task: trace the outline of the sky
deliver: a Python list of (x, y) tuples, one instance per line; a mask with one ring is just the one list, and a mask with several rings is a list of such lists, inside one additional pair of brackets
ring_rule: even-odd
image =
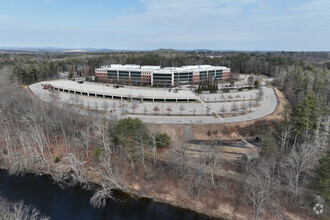
[(189, 50), (198, 49), (225, 50), (242, 50), (313, 51), (330, 51), (330, 0), (115, 0), (0, 0), (0, 47), (44, 47), (79, 48), (99, 48), (134, 50), (149, 50), (165, 48)]

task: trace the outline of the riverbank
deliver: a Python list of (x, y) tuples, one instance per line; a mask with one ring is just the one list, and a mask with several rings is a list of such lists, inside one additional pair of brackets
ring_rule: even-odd
[[(134, 184), (124, 184), (123, 186), (124, 190), (116, 188), (114, 191), (117, 195), (126, 195), (130, 197), (138, 200), (143, 199), (150, 199), (156, 203), (165, 204), (169, 205), (169, 206), (182, 209), (184, 212), (193, 213), (195, 217), (198, 216), (200, 217), (197, 219), (209, 219), (205, 217), (207, 216), (213, 219), (224, 219), (223, 216), (215, 215), (210, 215), (206, 212), (205, 208), (199, 207), (201, 208), (196, 207), (194, 204), (190, 204), (186, 202), (178, 200), (175, 196), (167, 194), (153, 194), (152, 192), (146, 193), (148, 192), (143, 191), (141, 185), (137, 183)], [(52, 172), (46, 172), (42, 171), (42, 172), (34, 170), (27, 170), (22, 174), (17, 175), (22, 176), (28, 175), (29, 176), (43, 177), (50, 178), (55, 184), (55, 180), (52, 177)], [(101, 188), (102, 183), (96, 179), (88, 179), (88, 185), (89, 185), (88, 189), (84, 189), (83, 186), (77, 186), (82, 190), (86, 190), (94, 193), (97, 189)], [(0, 165), (0, 171), (8, 172), (8, 168)], [(108, 199), (107, 203), (108, 201), (112, 203), (111, 199)]]
[(155, 202), (149, 199), (143, 198), (134, 198), (129, 195), (118, 191), (114, 192), (114, 196), (118, 201), (109, 200), (104, 208), (94, 209), (89, 203), (89, 198), (93, 195), (93, 191), (87, 190), (79, 186), (62, 189), (52, 183), (53, 181), (50, 176), (35, 176), (32, 174), (28, 174), (16, 177), (7, 175), (7, 172), (0, 170), (0, 190), (3, 196), (7, 197), (7, 200), (14, 202), (23, 200), (25, 204), (38, 208), (42, 214), (51, 217), (52, 220), (73, 219), (78, 219), (82, 220), (87, 219), (161, 219), (197, 219), (204, 220), (209, 219), (207, 216), (187, 210), (175, 207), (162, 203)]
[[(153, 186), (149, 185), (144, 181), (140, 179), (140, 181), (130, 181), (124, 182), (122, 186), (125, 193), (127, 193), (131, 196), (138, 199), (145, 198), (151, 199), (156, 202), (168, 204), (172, 206), (188, 210), (208, 216), (212, 218), (219, 219), (233, 219), (234, 217), (238, 219), (249, 219), (243, 215), (239, 216), (237, 213), (233, 218), (232, 212), (233, 208), (228, 204), (220, 202), (216, 205), (213, 203), (215, 202), (214, 197), (207, 194), (205, 195), (201, 194), (198, 199), (186, 194), (182, 189), (182, 185), (180, 188), (175, 182), (168, 182), (162, 185), (158, 184)], [(88, 184), (93, 186), (94, 190), (101, 187), (102, 181), (99, 177), (98, 179), (94, 174), (87, 174), (88, 178)], [(51, 171), (30, 170), (26, 170), (25, 173), (40, 176), (46, 176), (51, 177), (52, 175)], [(7, 170), (7, 168), (1, 165), (1, 169)]]

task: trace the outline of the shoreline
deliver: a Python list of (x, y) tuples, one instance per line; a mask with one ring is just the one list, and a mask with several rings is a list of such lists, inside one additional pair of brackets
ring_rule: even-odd
[[(193, 208), (193, 206), (189, 205), (186, 204), (188, 203), (176, 202), (171, 200), (167, 200), (157, 195), (149, 195), (145, 193), (142, 193), (137, 190), (130, 188), (126, 188), (125, 186), (125, 190), (119, 189), (117, 188), (111, 189), (115, 192), (119, 192), (119, 194), (126, 195), (138, 200), (141, 199), (149, 199), (153, 201), (153, 202), (165, 204), (174, 207), (194, 212), (198, 214), (206, 215), (208, 217), (212, 219), (217, 219), (224, 220), (226, 219), (222, 216), (215, 216), (199, 209)], [(81, 184), (75, 185), (76, 186), (80, 186), (82, 191), (83, 190), (94, 192), (98, 188), (96, 187), (102, 186), (97, 181), (89, 180), (88, 182), (91, 186), (86, 189), (85, 190)], [(25, 175), (29, 174), (34, 175), (45, 176), (50, 179), (53, 180), (55, 185), (59, 185), (54, 181), (50, 173), (46, 172), (37, 173), (33, 170), (28, 170), (23, 173), (23, 175)], [(4, 171), (8, 172), (8, 168), (0, 165), (0, 170), (4, 170)], [(9, 173), (7, 175), (11, 176)]]

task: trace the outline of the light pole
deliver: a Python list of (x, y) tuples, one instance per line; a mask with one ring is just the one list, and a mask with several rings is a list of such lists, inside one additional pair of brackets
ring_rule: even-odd
[(132, 96), (132, 83), (131, 86), (131, 102), (133, 97)]

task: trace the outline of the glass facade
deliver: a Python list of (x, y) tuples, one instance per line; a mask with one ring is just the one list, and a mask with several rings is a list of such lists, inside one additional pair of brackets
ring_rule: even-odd
[(131, 71), (130, 74), (131, 79), (130, 77), (130, 79), (133, 84), (141, 84), (141, 72), (137, 71)]
[(170, 73), (154, 73), (153, 76), (153, 85), (155, 86), (159, 86), (163, 87), (168, 86), (172, 86), (172, 74)]
[(193, 80), (193, 72), (175, 72), (174, 75), (174, 83), (175, 85), (182, 84), (188, 84), (192, 82)]
[(108, 76), (109, 79), (112, 80), (117, 80), (117, 71), (108, 70), (107, 72)]
[(199, 81), (203, 81), (207, 80), (207, 71), (201, 71), (199, 74)]
[(221, 78), (222, 80), (222, 70), (216, 70), (216, 79), (220, 80)]
[(215, 79), (215, 70), (211, 70), (213, 71), (208, 71), (208, 78), (211, 79)]
[(129, 71), (119, 71), (119, 80), (127, 80), (128, 82), (129, 78)]
[[(103, 66), (101, 71), (99, 68), (95, 70), (96, 75), (102, 80), (109, 82), (113, 82), (126, 84), (141, 85), (150, 85), (151, 83), (156, 86), (175, 86), (196, 83), (203, 83), (207, 81), (215, 80), (219, 80), (226, 79), (230, 77), (230, 69), (223, 67), (213, 67), (209, 65), (203, 65), (195, 67), (193, 66), (185, 66), (182, 68), (170, 68), (162, 69), (158, 67), (153, 68), (149, 67), (150, 69), (135, 66), (133, 67), (129, 65), (125, 66), (119, 65), (110, 65), (114, 67)], [(119, 68), (124, 67), (126, 68)]]

